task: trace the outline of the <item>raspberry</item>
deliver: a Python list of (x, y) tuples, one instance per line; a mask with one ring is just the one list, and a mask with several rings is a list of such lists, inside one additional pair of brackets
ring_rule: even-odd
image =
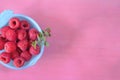
[(1, 35), (4, 39), (6, 36), (6, 32), (10, 29), (9, 26), (4, 26), (6, 27), (2, 27), (0, 30)]
[(4, 49), (5, 40), (1, 38), (0, 39), (0, 50)]
[(36, 49), (32, 46), (30, 47), (29, 51), (32, 55), (36, 55), (40, 53), (40, 48), (37, 44)]
[(26, 51), (28, 47), (28, 43), (29, 44), (27, 40), (22, 40), (18, 42), (17, 45), (22, 51)]
[(8, 39), (10, 41), (15, 41), (17, 37), (17, 35), (15, 31), (11, 29), (9, 29), (8, 31), (7, 29), (6, 35), (6, 39)]
[(32, 28), (31, 30), (30, 28), (28, 35), (29, 33), (29, 38), (32, 40), (36, 40), (37, 39), (38, 31), (36, 29)]
[(29, 61), (30, 60), (32, 56), (28, 51), (25, 51), (21, 53), (21, 57), (22, 57), (27, 61)]
[(11, 59), (14, 60), (15, 58), (20, 56), (19, 52), (17, 51), (15, 51), (11, 53)]
[(22, 19), (20, 27), (23, 29), (28, 30), (30, 27), (30, 25), (27, 21), (23, 20)]
[(13, 62), (14, 66), (18, 67), (18, 68), (23, 66), (25, 62), (25, 59), (22, 57), (16, 57)]
[(14, 52), (16, 50), (16, 46), (15, 42), (6, 42), (4, 46), (5, 51), (8, 53)]
[(11, 57), (9, 53), (4, 52), (0, 54), (0, 60), (5, 63), (6, 63), (6, 64), (10, 62), (10, 59)]
[(27, 37), (27, 33), (26, 30), (21, 29), (17, 31), (18, 36), (17, 36), (19, 40), (22, 40), (26, 38)]
[(11, 29), (16, 29), (20, 27), (20, 20), (17, 18), (12, 18), (11, 20), (10, 18), (9, 25)]

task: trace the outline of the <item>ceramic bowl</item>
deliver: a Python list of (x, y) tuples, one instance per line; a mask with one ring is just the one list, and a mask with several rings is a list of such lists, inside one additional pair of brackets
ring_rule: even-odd
[[(44, 45), (42, 45), (41, 48), (41, 50), (39, 54), (35, 56), (32, 56), (31, 60), (27, 62), (25, 62), (24, 66), (23, 66), (19, 68), (18, 68), (13, 65), (13, 61), (9, 62), (11, 63), (6, 64), (0, 61), (1, 64), (8, 68), (16, 70), (20, 70), (28, 68), (36, 64), (39, 59), (40, 59), (43, 54), (44, 49)], [(31, 27), (32, 27), (36, 28), (39, 32), (43, 32), (42, 31), (40, 27), (37, 22), (34, 22), (36, 21), (31, 18), (25, 15), (19, 14), (14, 14), (10, 17), (13, 18), (11, 17), (16, 17), (20, 19), (21, 20), (26, 20), (30, 23)], [(1, 50), (0, 53), (4, 51), (5, 50)], [(8, 24), (8, 22), (4, 25), (4, 26)], [(8, 21), (9, 21), (9, 20), (8, 19)], [(0, 26), (0, 28), (1, 28), (1, 27)]]

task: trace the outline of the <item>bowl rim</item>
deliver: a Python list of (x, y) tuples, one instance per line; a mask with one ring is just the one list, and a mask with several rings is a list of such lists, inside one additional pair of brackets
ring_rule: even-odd
[[(8, 68), (16, 70), (20, 70), (25, 69), (32, 66), (36, 64), (38, 60), (42, 57), (44, 50), (44, 43), (41, 47), (41, 51), (40, 52), (35, 59), (31, 60), (27, 65), (19, 68), (11, 66), (2, 62), (1, 60), (0, 62), (1, 64)], [(12, 18), (13, 17), (22, 17), (31, 22), (33, 23), (31, 24), (34, 24), (38, 30), (38, 31), (42, 32), (41, 28), (36, 21), (28, 16), (21, 14), (14, 14), (10, 17)]]

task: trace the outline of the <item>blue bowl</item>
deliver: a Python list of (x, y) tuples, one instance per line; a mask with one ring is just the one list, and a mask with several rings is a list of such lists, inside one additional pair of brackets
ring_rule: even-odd
[[(28, 68), (31, 66), (35, 65), (39, 59), (40, 59), (43, 54), (44, 48), (44, 43), (41, 47), (41, 50), (39, 54), (35, 56), (32, 56), (31, 60), (25, 63), (24, 66), (23, 66), (19, 68), (18, 68), (13, 65), (13, 61), (9, 62), (11, 63), (6, 64), (0, 61), (0, 65), (1, 64), (8, 68), (16, 70), (20, 70)], [(30, 23), (31, 27), (32, 27), (36, 28), (39, 32), (43, 32), (42, 31), (40, 27), (37, 23), (38, 22), (36, 22), (31, 18), (27, 16), (20, 14), (12, 14), (12, 15), (8, 20), (6, 24), (4, 26), (8, 24), (9, 19), (13, 17), (16, 17), (20, 19), (21, 20), (26, 20)], [(5, 50), (1, 50), (0, 53), (4, 51)], [(0, 27), (1, 29), (1, 25)], [(2, 27), (3, 27), (3, 26), (2, 26)]]

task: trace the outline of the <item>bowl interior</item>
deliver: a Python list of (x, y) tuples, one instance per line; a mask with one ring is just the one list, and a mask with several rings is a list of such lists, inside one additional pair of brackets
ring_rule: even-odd
[[(41, 48), (41, 50), (39, 54), (35, 56), (32, 56), (32, 59), (30, 61), (26, 62), (25, 62), (24, 66), (20, 67), (22, 68), (17, 68), (13, 65), (13, 61), (9, 62), (11, 63), (5, 64), (4, 63), (0, 61), (0, 63), (6, 67), (17, 70), (19, 70), (27, 68), (33, 65), (39, 60), (43, 53), (44, 49), (44, 45), (42, 45)], [(13, 14), (12, 18), (13, 17), (17, 17), (21, 20), (26, 20), (30, 23), (31, 27), (30, 25), (31, 29), (32, 27), (36, 28), (39, 32), (43, 32), (42, 31), (39, 25), (31, 18), (27, 16), (19, 14)], [(4, 51), (5, 50), (1, 50), (0, 53)], [(6, 25), (8, 24), (7, 22)], [(9, 20), (8, 19), (8, 21), (9, 21)]]

